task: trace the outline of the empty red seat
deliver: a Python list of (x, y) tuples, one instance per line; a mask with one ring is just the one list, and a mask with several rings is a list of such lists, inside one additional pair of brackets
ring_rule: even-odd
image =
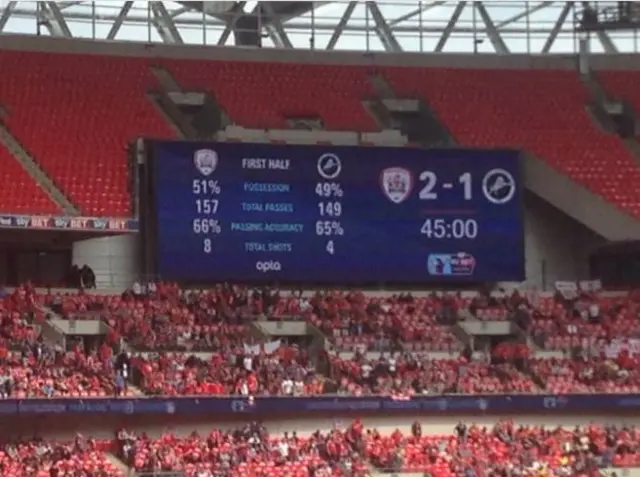
[(144, 94), (157, 87), (149, 67), (149, 61), (144, 59), (90, 55), (54, 54), (34, 52), (0, 51), (0, 63), (10, 65), (0, 76), (0, 102), (8, 109), (5, 121), (10, 130), (62, 190), (86, 215), (103, 216), (127, 216), (131, 214), (131, 181), (127, 144), (141, 136), (166, 138), (172, 135), (171, 129)]
[(495, 70), (479, 69), (385, 68), (384, 72), (395, 91), (401, 94), (423, 97), (461, 145), (473, 147), (510, 147), (531, 152), (591, 191), (640, 219), (640, 190), (634, 185), (640, 183), (640, 170), (636, 157), (632, 156), (617, 136), (603, 132), (589, 116), (586, 110), (590, 97), (576, 72), (560, 70), (504, 69)]

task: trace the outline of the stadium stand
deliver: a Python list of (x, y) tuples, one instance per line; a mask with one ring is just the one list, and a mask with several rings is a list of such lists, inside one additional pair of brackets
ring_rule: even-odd
[[(0, 62), (14, 66), (0, 78), (0, 100), (7, 110), (4, 123), (55, 182), (80, 209), (82, 213), (92, 216), (131, 216), (130, 171), (126, 154), (126, 145), (138, 135), (153, 137), (171, 137), (173, 133), (161, 116), (155, 111), (145, 95), (154, 88), (154, 81), (146, 59), (111, 58), (79, 55), (51, 55), (46, 53), (1, 51)], [(52, 212), (52, 208), (36, 194), (24, 197), (27, 203), (17, 205), (15, 211)], [(87, 133), (89, 126), (94, 133)], [(20, 180), (17, 171), (15, 179)]]
[(3, 209), (9, 212), (20, 213), (35, 213), (52, 214), (59, 213), (60, 209), (55, 203), (20, 165), (12, 155), (4, 148), (0, 147), (0, 163), (2, 170), (2, 182), (4, 185), (1, 192), (0, 199), (3, 205)]
[[(167, 69), (173, 74), (180, 85), (187, 89), (207, 91), (214, 95), (235, 123), (249, 128), (288, 129), (287, 118), (320, 116), (326, 129), (367, 132), (379, 130), (379, 126), (371, 115), (362, 107), (362, 101), (373, 96), (374, 91), (367, 77), (367, 69), (363, 67), (345, 67), (341, 65), (304, 65), (280, 63), (167, 61)], [(265, 77), (269, 93), (264, 95)]]
[[(402, 400), (418, 394), (541, 394), (598, 393), (621, 394), (640, 392), (639, 355), (630, 343), (640, 338), (637, 295), (590, 292), (577, 297), (537, 296), (531, 300), (519, 294), (468, 297), (457, 294), (418, 296), (332, 291), (314, 296), (267, 296), (238, 287), (187, 292), (173, 284), (159, 284), (148, 293), (40, 292), (25, 286), (0, 299), (0, 394), (2, 398), (148, 396), (233, 396), (386, 395)], [(381, 128), (362, 103), (375, 95), (369, 67), (237, 61), (197, 61), (0, 51), (0, 63), (13, 65), (0, 76), (1, 121), (83, 214), (118, 217), (131, 216), (130, 171), (124, 156), (127, 143), (138, 136), (165, 138), (176, 136), (146, 96), (159, 86), (151, 68), (165, 68), (184, 89), (209, 92), (237, 127), (287, 129), (289, 118), (319, 118), (325, 128), (337, 131), (377, 132)], [(424, 473), (433, 477), (509, 475), (515, 466), (526, 475), (599, 475), (599, 468), (640, 466), (636, 428), (593, 425), (583, 429), (520, 427), (505, 419), (491, 429), (464, 425), (447, 434), (422, 433), (418, 424), (412, 431), (366, 429), (357, 421), (344, 429), (325, 429), (311, 435), (273, 435), (257, 423), (235, 430), (215, 429), (208, 435), (179, 435), (168, 430), (158, 437), (121, 430), (114, 442), (79, 438), (74, 443), (30, 440), (0, 449), (0, 470), (6, 476), (125, 476), (129, 470), (206, 475), (301, 477), (358, 476), (377, 470)], [(640, 219), (639, 164), (618, 138), (599, 129), (585, 110), (590, 95), (575, 71), (466, 69), (379, 66), (375, 70), (399, 96), (424, 99), (460, 145), (476, 147), (514, 147), (524, 149), (630, 215)], [(3, 184), (0, 199), (5, 212), (53, 214), (61, 210), (6, 149), (0, 148)], [(256, 336), (257, 323), (268, 319), (281, 326), (300, 320), (326, 339), (324, 350), (280, 337)], [(610, 96), (625, 99), (640, 111), (637, 72), (603, 71), (597, 76)], [(108, 328), (103, 341), (70, 343), (67, 351), (51, 338), (62, 334), (55, 319), (72, 326), (95, 320)], [(471, 345), (463, 325), (507, 323), (518, 327), (518, 336)]]
[(151, 475), (167, 475), (171, 472), (180, 472), (189, 477), (205, 475), (266, 475), (303, 477), (317, 475), (364, 476), (376, 471), (424, 473), (433, 477), (451, 477), (467, 471), (479, 476), (500, 475), (514, 467), (522, 470), (523, 475), (599, 475), (599, 469), (615, 466), (621, 468), (636, 465), (639, 461), (635, 429), (593, 424), (582, 428), (569, 429), (561, 427), (549, 429), (519, 425), (511, 420), (500, 420), (490, 428), (460, 423), (445, 433), (434, 433), (417, 421), (405, 429), (396, 428), (387, 434), (366, 427), (358, 419), (341, 429), (323, 429), (309, 434), (293, 431), (272, 433), (264, 424), (252, 423), (229, 429), (220, 428), (181, 436), (169, 430), (153, 436), (121, 428), (112, 441), (78, 437), (71, 443), (34, 441), (5, 446), (0, 456), (0, 465), (20, 477), (28, 475), (35, 467), (39, 472), (36, 476), (47, 476), (51, 467), (66, 471), (97, 472), (91, 475), (121, 477), (128, 468)]
[[(560, 296), (542, 298), (534, 305), (518, 294), (491, 300), (450, 295), (414, 298), (410, 295), (367, 296), (359, 292), (334, 292), (308, 297), (273, 295), (268, 300), (239, 286), (184, 294), (174, 285), (159, 284), (154, 293), (113, 295), (82, 292), (37, 294), (31, 288), (19, 289), (3, 299), (2, 362), (4, 394), (13, 397), (52, 396), (109, 396), (117, 394), (182, 395), (311, 395), (327, 393), (346, 395), (410, 395), (428, 393), (486, 394), (551, 392), (557, 395), (579, 392), (627, 393), (640, 391), (640, 375), (636, 370), (637, 354), (628, 344), (637, 334), (636, 328), (629, 328), (638, 303), (634, 294), (613, 297), (589, 291), (573, 301)], [(104, 320), (111, 326), (102, 343), (88, 348), (78, 345), (67, 353), (41, 337), (37, 330), (44, 319), (42, 310), (73, 322)], [(291, 320), (305, 320), (323, 330), (328, 322), (335, 331), (331, 349), (313, 349), (280, 337), (258, 340), (252, 334), (266, 309), (271, 311), (276, 323), (285, 324)], [(528, 340), (510, 338), (475, 345), (472, 353), (461, 327), (491, 313), (503, 320), (516, 321), (534, 333)], [(413, 327), (403, 328), (412, 316), (418, 324), (421, 316), (430, 318), (426, 329), (435, 337), (416, 348)], [(453, 304), (468, 317), (441, 324)], [(583, 317), (563, 321), (571, 312)], [(400, 325), (375, 328), (386, 322)]]
[(602, 71), (597, 74), (598, 79), (601, 83), (608, 94), (612, 99), (616, 99), (628, 101), (636, 112), (640, 110), (640, 94), (635, 86), (640, 79), (640, 74), (636, 71)]
[[(148, 59), (26, 52), (2, 51), (0, 61), (16, 66), (0, 80), (0, 99), (6, 108), (4, 123), (68, 197), (87, 215), (126, 216), (131, 213), (130, 174), (123, 152), (129, 142), (139, 136), (167, 138), (176, 136), (146, 95), (159, 88)], [(387, 81), (398, 96), (423, 98), (460, 144), (477, 147), (518, 147), (537, 155), (558, 170), (633, 216), (638, 216), (640, 202), (633, 184), (639, 180), (638, 164), (617, 136), (601, 131), (585, 110), (590, 95), (576, 72), (559, 70), (511, 70), (389, 67), (381, 66), (374, 71)], [(362, 103), (376, 94), (368, 77), (374, 73), (369, 67), (235, 61), (202, 61), (159, 59), (153, 65), (163, 67), (187, 90), (206, 91), (216, 98), (233, 123), (250, 128), (287, 128), (287, 118), (319, 116), (326, 129), (369, 132), (381, 129)], [(56, 208), (32, 185), (4, 191), (10, 211), (54, 212)], [(609, 71), (598, 75), (610, 95), (627, 99), (637, 107), (635, 72)], [(19, 185), (27, 179), (14, 164), (3, 169)], [(88, 123), (97, 131), (92, 136), (84, 133)], [(91, 157), (92, 161), (77, 161), (78, 157)], [(265, 85), (265, 78), (278, 78)]]
[(625, 148), (619, 138), (601, 131), (588, 115), (585, 108), (589, 101), (589, 95), (576, 72), (549, 70), (519, 70), (417, 69), (413, 71), (402, 68), (384, 70), (391, 84), (400, 94), (424, 97), (460, 144), (476, 147), (490, 147), (513, 146), (535, 154), (574, 180), (605, 199), (632, 214), (638, 217), (640, 200), (633, 187), (623, 186), (628, 179), (628, 184), (636, 183), (640, 177), (637, 161)]
[(0, 468), (4, 475), (23, 477), (29, 476), (42, 477), (73, 475), (87, 475), (115, 477), (126, 477), (125, 473), (119, 468), (111, 463), (104, 449), (109, 449), (111, 443), (105, 442), (98, 442), (92, 439), (86, 440), (78, 438), (73, 442), (60, 442), (37, 439), (8, 444), (4, 445), (0, 451)]

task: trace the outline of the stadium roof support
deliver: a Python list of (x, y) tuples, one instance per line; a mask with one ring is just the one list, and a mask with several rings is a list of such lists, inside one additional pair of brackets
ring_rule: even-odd
[(571, 3), (567, 2), (563, 8), (551, 31), (544, 44), (542, 49), (542, 53), (548, 53), (556, 40), (560, 31), (568, 16), (570, 12), (572, 7)]
[(391, 52), (400, 52), (403, 50), (393, 33), (376, 3), (372, 1), (367, 1), (366, 5), (375, 23), (375, 31), (382, 43), (386, 51)]
[[(618, 53), (618, 51), (607, 32), (603, 30), (599, 30), (595, 32), (598, 39), (602, 45), (604, 49), (605, 53), (613, 54)], [(585, 8), (589, 8), (591, 3), (587, 1), (583, 1), (582, 4)]]
[(328, 50), (333, 50), (335, 47), (340, 37), (344, 31), (345, 27), (352, 15), (358, 3), (352, 0), (348, 5), (339, 21), (328, 42), (326, 48)]
[(133, 5), (133, 1), (126, 1), (117, 16), (107, 35), (107, 40), (114, 40), (125, 19), (129, 13)]
[(0, 0), (0, 32), (131, 41), (219, 45), (241, 44), (242, 32), (262, 37), (262, 47), (404, 52), (473, 52), (483, 54), (578, 54), (578, 39), (586, 38), (591, 53), (634, 53), (640, 51), (640, 31), (593, 32), (589, 34), (577, 32), (574, 25), (583, 1), (547, 1), (485, 0), (481, 2), (436, 0), (387, 0), (360, 2), (314, 2), (264, 1), (255, 9), (256, 2), (242, 1), (208, 2), (196, 1), (173, 2), (165, 1), (121, 1), (113, 0), (46, 2)]
[(172, 44), (182, 44), (184, 43), (180, 33), (162, 1), (154, 1), (149, 3), (149, 7), (153, 16), (153, 22), (164, 42)]
[(509, 54), (509, 49), (503, 39), (488, 12), (482, 1), (473, 2), (474, 6), (481, 18), (486, 28), (487, 35), (498, 54)]
[(17, 4), (17, 1), (9, 1), (7, 5), (5, 6), (4, 10), (0, 16), (0, 33), (4, 29), (11, 15)]
[[(510, 18), (503, 20), (497, 24), (496, 23), (496, 28), (500, 29), (509, 25), (515, 23), (528, 17), (532, 14), (553, 5), (555, 3), (552, 1), (544, 1), (537, 5), (533, 6), (530, 5), (525, 8), (522, 12), (512, 16)], [(570, 6), (569, 2), (566, 4)]]
[(456, 7), (441, 35), (435, 48), (435, 52), (442, 52), (443, 48), (450, 37), (452, 32), (462, 13), (466, 6), (467, 2), (465, 1), (460, 1)]
[(262, 8), (266, 15), (262, 15), (261, 21), (264, 17), (263, 29), (264, 28), (276, 47), (283, 48), (293, 48), (293, 45), (284, 29), (280, 19), (277, 15), (272, 2), (264, 2), (261, 8), (259, 3), (255, 9)]
[(239, 1), (231, 16), (228, 20), (224, 29), (217, 42), (217, 45), (220, 46), (226, 45), (229, 38), (233, 32), (237, 22), (244, 12), (244, 8), (247, 2), (243, 1)]
[(444, 1), (440, 1), (428, 2), (418, 1), (419, 7), (412, 11), (398, 17), (392, 20), (388, 21), (388, 25), (391, 27), (397, 24), (404, 22), (422, 14), (435, 7), (441, 6), (447, 3)]
[(38, 24), (47, 28), (52, 36), (66, 37), (70, 38), (73, 36), (62, 13), (59, 5), (52, 1), (42, 1), (37, 3), (39, 11), (38, 20)]

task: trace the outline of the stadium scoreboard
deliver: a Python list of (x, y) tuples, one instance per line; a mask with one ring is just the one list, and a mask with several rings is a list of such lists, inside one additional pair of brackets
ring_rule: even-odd
[(519, 155), (513, 150), (426, 149), (381, 147), (346, 147), (236, 143), (170, 142), (151, 142), (152, 182), (156, 273), (164, 279), (191, 281), (253, 281), (315, 283), (394, 283), (520, 281), (524, 279), (524, 236), (522, 219)]

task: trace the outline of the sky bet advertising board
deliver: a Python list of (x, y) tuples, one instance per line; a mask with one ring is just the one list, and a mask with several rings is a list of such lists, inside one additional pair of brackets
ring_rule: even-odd
[(385, 283), (520, 281), (524, 279), (524, 238), (521, 207), (521, 186), (518, 152), (506, 150), (436, 150), (378, 147), (341, 147), (228, 143), (155, 142), (154, 149), (157, 226), (157, 274), (168, 280), (209, 281), (213, 280), (286, 282)]

